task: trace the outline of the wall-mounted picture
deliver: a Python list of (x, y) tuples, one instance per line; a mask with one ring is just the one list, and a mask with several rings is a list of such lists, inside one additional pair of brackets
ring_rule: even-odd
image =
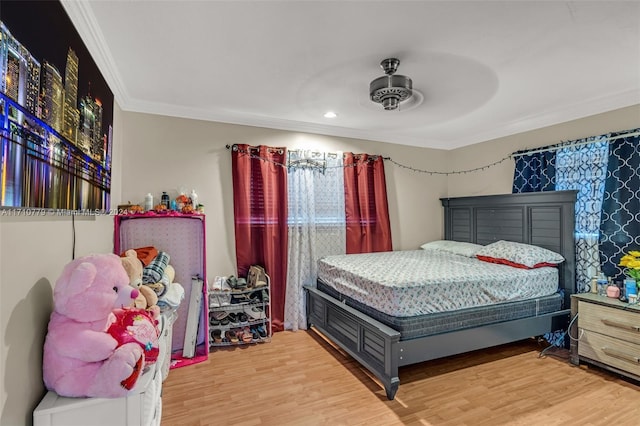
[(10, 1), (0, 0), (0, 207), (103, 211), (109, 209), (110, 193), (113, 104), (113, 95), (60, 2), (56, 1)]

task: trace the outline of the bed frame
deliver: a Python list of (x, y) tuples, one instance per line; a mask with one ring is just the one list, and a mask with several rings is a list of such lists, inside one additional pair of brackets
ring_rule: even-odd
[(555, 191), (551, 192), (451, 198), (443, 198), (445, 239), (469, 242), (485, 245), (498, 240), (508, 240), (540, 246), (562, 254), (566, 260), (559, 269), (560, 287), (564, 292), (564, 309), (552, 313), (406, 340), (402, 340), (399, 332), (311, 286), (305, 286), (307, 297), (307, 317), (309, 329), (317, 331), (343, 349), (382, 382), (389, 400), (394, 399), (399, 385), (399, 367), (516, 341), (567, 328), (570, 314), (570, 297), (576, 290), (575, 270), (574, 209), (577, 191)]

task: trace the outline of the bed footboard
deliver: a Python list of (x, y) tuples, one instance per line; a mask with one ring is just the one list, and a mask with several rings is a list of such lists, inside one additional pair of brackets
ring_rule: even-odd
[(307, 319), (309, 328), (313, 327), (328, 337), (348, 353), (373, 374), (382, 382), (389, 400), (394, 399), (399, 385), (398, 368), (399, 361), (398, 344), (400, 337), (400, 333), (381, 323), (365, 315), (310, 286), (305, 286), (307, 297)]

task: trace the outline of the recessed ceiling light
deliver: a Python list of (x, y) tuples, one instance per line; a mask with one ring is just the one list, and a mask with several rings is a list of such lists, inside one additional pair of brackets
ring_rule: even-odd
[(336, 113), (332, 111), (329, 111), (324, 114), (325, 119), (326, 118), (336, 118), (337, 116), (337, 114)]

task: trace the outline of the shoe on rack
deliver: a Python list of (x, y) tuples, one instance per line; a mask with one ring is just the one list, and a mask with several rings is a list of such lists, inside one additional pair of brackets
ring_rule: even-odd
[(209, 303), (211, 307), (217, 307), (226, 306), (230, 305), (231, 301), (231, 296), (227, 294), (217, 294), (213, 293), (209, 295)]
[(266, 272), (264, 268), (260, 266), (259, 269), (260, 269), (260, 273), (258, 274), (258, 278), (255, 286), (256, 288), (265, 287), (268, 285), (268, 280)]
[(226, 311), (214, 311), (210, 313), (210, 317), (215, 321), (219, 321), (217, 322), (219, 323), (214, 325), (220, 325), (224, 326), (229, 324), (229, 313)]
[(246, 306), (244, 309), (244, 313), (252, 320), (256, 320), (265, 319), (266, 317), (265, 313), (264, 312), (260, 307), (256, 306)]
[(211, 335), (215, 343), (221, 343), (223, 339), (222, 338), (222, 331), (219, 329), (213, 329), (211, 333)]
[(253, 340), (258, 340), (260, 339), (260, 335), (257, 330), (256, 327), (251, 327), (250, 330)]
[(210, 288), (211, 291), (222, 291), (223, 289), (223, 285), (224, 285), (226, 281), (225, 277), (216, 276)]
[(245, 343), (249, 343), (254, 339), (253, 334), (249, 327), (245, 327), (242, 331), (243, 332), (242, 337), (243, 342)]
[(228, 318), (230, 325), (234, 326), (238, 326), (239, 324), (238, 318), (236, 313), (229, 313), (227, 318)]
[(210, 314), (210, 316), (219, 321), (227, 317), (230, 314), (226, 311), (212, 311)]
[(221, 294), (217, 296), (220, 304), (220, 306), (229, 306), (231, 303), (231, 295), (229, 294)]
[(227, 277), (226, 281), (226, 285), (229, 289), (230, 290), (235, 289), (237, 285), (237, 279), (234, 275), (230, 275), (232, 276)]
[(233, 304), (238, 304), (245, 303), (251, 301), (246, 293), (242, 293), (240, 294), (232, 294), (231, 297), (230, 303)]
[(256, 330), (261, 338), (265, 338), (267, 337), (267, 333), (265, 328), (264, 325), (260, 325), (256, 327)]
[(247, 280), (244, 278), (237, 278), (236, 285), (236, 287), (234, 288), (244, 290), (247, 286)]
[(247, 296), (249, 300), (249, 301), (256, 302), (262, 302), (262, 296), (263, 298), (262, 291), (258, 290), (257, 290), (255, 291), (254, 291)]
[(233, 290), (229, 284), (228, 277), (221, 277), (220, 290), (225, 292)]
[(210, 326), (216, 326), (220, 324), (220, 321), (216, 319), (213, 315), (210, 315), (209, 322)]
[(247, 288), (255, 288), (265, 286), (267, 285), (267, 278), (265, 270), (262, 266), (258, 265), (252, 265), (249, 269), (247, 276)]
[(262, 302), (267, 303), (269, 302), (269, 298), (268, 291), (265, 289), (259, 289), (254, 291), (247, 296), (250, 301), (255, 302)]
[(228, 330), (225, 334), (227, 339), (232, 343), (238, 343), (239, 341), (235, 331), (231, 330)]
[(209, 306), (212, 307), (220, 307), (220, 302), (218, 299), (217, 295), (213, 294), (210, 294), (209, 297)]

